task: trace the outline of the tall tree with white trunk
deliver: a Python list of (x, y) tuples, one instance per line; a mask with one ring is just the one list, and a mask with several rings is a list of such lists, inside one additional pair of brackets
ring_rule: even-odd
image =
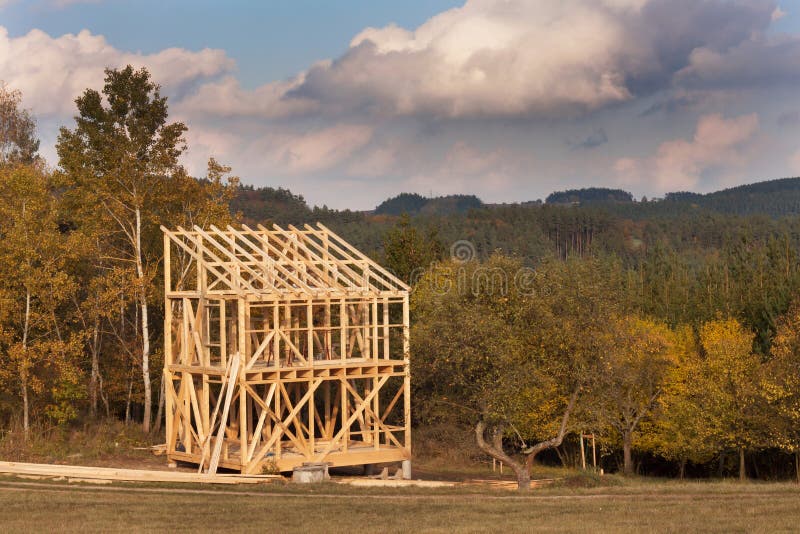
[(77, 223), (83, 231), (102, 238), (101, 260), (125, 267), (130, 274), (133, 290), (132, 300), (138, 308), (139, 355), (143, 390), (143, 429), (149, 431), (152, 418), (151, 355), (151, 301), (153, 281), (157, 275), (160, 253), (158, 227), (160, 223), (168, 221), (177, 204), (175, 196), (182, 192), (186, 174), (178, 159), (185, 149), (184, 134), (187, 126), (179, 122), (168, 123), (167, 102), (145, 69), (137, 70), (128, 66), (118, 70), (107, 68), (103, 92), (88, 88), (76, 101), (78, 112), (75, 129), (62, 128), (57, 143), (59, 166), (67, 181)]

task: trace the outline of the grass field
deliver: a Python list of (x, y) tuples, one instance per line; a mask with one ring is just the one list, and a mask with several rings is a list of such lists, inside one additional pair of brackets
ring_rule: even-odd
[(116, 532), (170, 531), (365, 532), (712, 532), (797, 532), (800, 525), (800, 488), (794, 484), (764, 483), (702, 482), (692, 483), (633, 481), (592, 489), (546, 488), (522, 496), (514, 492), (468, 488), (425, 490), (411, 488), (366, 490), (331, 483), (309, 488), (277, 484), (219, 489), (206, 486), (181, 487), (130, 485), (94, 486), (0, 478), (0, 529), (4, 532)]

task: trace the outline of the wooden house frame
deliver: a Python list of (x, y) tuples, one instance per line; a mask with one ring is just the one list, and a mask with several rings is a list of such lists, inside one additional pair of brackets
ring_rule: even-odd
[(406, 477), (410, 472), (409, 287), (327, 228), (319, 223), (317, 227), (265, 227), (169, 229), (163, 227), (165, 279), (164, 373), (167, 458), (197, 464), (200, 469), (215, 472), (219, 466), (248, 474), (289, 470), (311, 461), (340, 466), (402, 461)]

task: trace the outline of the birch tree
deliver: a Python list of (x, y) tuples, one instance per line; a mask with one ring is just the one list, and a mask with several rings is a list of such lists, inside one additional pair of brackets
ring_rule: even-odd
[(185, 149), (184, 134), (187, 126), (179, 122), (168, 123), (167, 100), (145, 69), (135, 70), (128, 66), (120, 70), (107, 69), (102, 93), (89, 88), (76, 101), (78, 112), (75, 129), (62, 128), (57, 143), (60, 167), (72, 186), (71, 193), (78, 218), (82, 227), (102, 236), (104, 259), (124, 266), (129, 270), (135, 289), (132, 298), (139, 309), (140, 366), (143, 388), (143, 430), (149, 431), (152, 417), (151, 354), (151, 307), (152, 283), (157, 274), (159, 258), (159, 224), (167, 219), (174, 204), (174, 194), (183, 188), (174, 186), (187, 177), (178, 159)]
[(22, 95), (20, 91), (9, 88), (4, 82), (0, 81), (0, 163), (33, 163), (37, 156), (39, 141), (36, 135), (36, 122), (30, 113), (21, 107)]
[[(50, 178), (40, 170), (30, 166), (18, 165), (0, 170), (0, 302), (0, 378), (8, 389), (18, 394), (22, 404), (22, 423), (25, 436), (29, 435), (34, 397), (46, 393), (58, 398), (62, 388), (78, 382), (76, 359), (80, 352), (80, 335), (69, 331), (64, 325), (65, 307), (75, 289), (74, 281), (68, 273), (68, 264), (75, 249), (71, 235), (60, 232), (55, 195), (51, 191)], [(46, 406), (59, 420), (68, 419), (77, 413), (68, 398), (62, 396), (63, 404)]]

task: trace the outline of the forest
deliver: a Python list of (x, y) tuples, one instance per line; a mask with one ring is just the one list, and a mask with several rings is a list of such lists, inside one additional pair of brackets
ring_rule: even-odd
[(107, 70), (103, 88), (87, 88), (76, 101), (75, 122), (62, 127), (56, 145), (57, 163), (40, 158), (35, 117), (22, 107), (22, 94), (0, 86), (0, 441), (21, 433), (26, 439), (39, 428), (65, 428), (104, 418), (117, 419), (157, 436), (163, 424), (164, 394), (161, 379), (164, 309), (161, 225), (190, 227), (248, 222), (288, 224), (321, 221), (412, 285), (411, 346), (414, 427), (449, 427), (467, 431), (476, 448), (512, 468), (523, 486), (536, 462), (575, 464), (577, 435), (586, 431), (598, 437), (602, 468), (629, 474), (708, 477), (800, 478), (800, 178), (774, 180), (708, 194), (677, 192), (658, 200), (634, 200), (629, 192), (598, 189), (552, 193), (544, 203), (488, 204), (469, 194), (431, 199), (408, 193), (385, 201), (372, 213), (310, 206), (288, 188), (242, 186), (229, 167), (211, 158), (204, 176), (190, 176), (181, 164), (187, 125), (169, 120), (167, 100), (148, 72), (130, 67)]

